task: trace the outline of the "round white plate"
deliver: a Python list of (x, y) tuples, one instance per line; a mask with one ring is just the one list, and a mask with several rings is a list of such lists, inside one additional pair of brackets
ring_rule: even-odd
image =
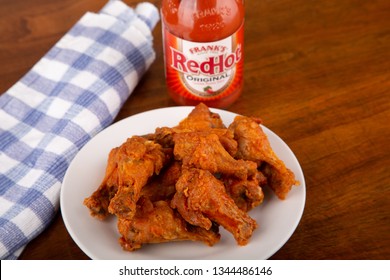
[[(250, 211), (248, 215), (257, 220), (259, 226), (255, 231), (248, 245), (240, 247), (236, 243), (231, 234), (220, 227), (221, 239), (216, 245), (210, 247), (200, 242), (193, 242), (189, 241), (144, 245), (140, 250), (133, 252), (124, 251), (118, 242), (119, 235), (117, 230), (116, 217), (111, 217), (103, 222), (90, 216), (89, 211), (83, 204), (84, 198), (89, 197), (99, 186), (104, 176), (108, 155), (111, 149), (120, 145), (129, 137), (133, 135), (142, 135), (154, 132), (156, 127), (167, 126), (175, 126), (190, 113), (193, 108), (184, 106), (158, 109), (138, 114), (122, 120), (105, 129), (87, 143), (74, 158), (66, 172), (62, 186), (60, 201), (62, 214), (65, 225), (71, 236), (80, 248), (92, 259), (220, 259), (267, 259), (282, 247), (294, 232), (302, 216), (306, 197), (304, 176), (298, 161), (288, 146), (274, 133), (262, 125), (263, 130), (267, 134), (272, 147), (276, 153), (294, 173), (301, 186), (293, 188), (284, 201), (279, 200), (270, 190), (265, 190), (265, 200), (260, 206)], [(232, 122), (236, 114), (227, 111), (216, 109), (210, 110), (219, 114), (226, 126)]]

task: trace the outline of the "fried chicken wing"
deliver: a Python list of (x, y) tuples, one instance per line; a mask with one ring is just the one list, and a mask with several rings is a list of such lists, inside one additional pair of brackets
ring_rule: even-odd
[(192, 132), (184, 133), (175, 134), (173, 138), (175, 144), (174, 149), (174, 155), (177, 160), (181, 160), (183, 163), (183, 167), (194, 167), (210, 171), (212, 173), (220, 173), (235, 176), (239, 178), (246, 178), (248, 170), (247, 171), (248, 165), (244, 160), (236, 160), (228, 153), (221, 143), (218, 136), (212, 133)]
[(234, 137), (238, 143), (238, 151), (235, 157), (256, 162), (263, 172), (267, 179), (270, 187), (280, 199), (285, 199), (292, 186), (300, 184), (295, 179), (293, 172), (287, 168), (282, 160), (281, 161), (272, 149), (269, 141), (259, 124), (259, 120), (243, 116), (237, 116), (229, 127), (229, 129), (233, 131)]
[[(249, 173), (247, 179), (239, 179), (232, 176), (221, 176), (221, 180), (224, 184), (227, 192), (229, 196), (233, 199), (236, 205), (243, 211), (247, 212), (256, 207), (262, 203), (264, 198), (264, 194), (262, 188), (266, 184), (267, 180), (263, 173), (259, 171), (255, 168), (251, 173)], [(252, 164), (256, 165), (253, 161)]]
[(212, 221), (222, 226), (227, 230), (231, 232), (239, 245), (243, 245), (247, 244), (257, 224), (247, 213), (239, 209), (230, 196), (226, 192), (223, 183), (213, 176), (209, 171), (194, 168), (183, 169), (181, 176), (176, 184), (176, 188), (177, 192), (171, 202), (171, 206), (177, 210), (187, 222), (206, 229), (210, 229), (212, 225)]
[(204, 104), (200, 103), (192, 110), (186, 118), (182, 120), (176, 128), (183, 130), (187, 129), (191, 131), (202, 131), (207, 130), (213, 128), (226, 128), (222, 120), (219, 115), (219, 114), (211, 112), (209, 108)]
[(155, 174), (158, 174), (168, 160), (167, 155), (164, 151), (161, 145), (157, 144), (142, 137), (137, 136), (133, 136), (120, 146), (118, 152), (117, 151), (119, 159), (117, 164), (118, 188), (117, 192), (110, 202), (108, 209), (111, 214), (114, 214), (121, 218), (131, 219), (135, 212), (136, 204), (140, 196), (142, 187), (148, 182), (149, 178)]
[(108, 208), (110, 201), (115, 195), (118, 189), (118, 175), (117, 170), (119, 154), (118, 155), (119, 148), (115, 148), (110, 151), (108, 159), (106, 170), (104, 178), (102, 182), (96, 191), (89, 197), (84, 199), (84, 205), (90, 209), (90, 214), (95, 217), (102, 220), (106, 218), (109, 214)]
[(158, 243), (172, 241), (182, 241), (186, 240), (195, 241), (200, 241), (210, 246), (212, 246), (219, 241), (220, 235), (216, 226), (208, 230), (188, 224), (177, 212), (170, 207), (168, 202), (164, 201), (151, 202), (149, 199), (141, 198), (137, 204), (137, 210), (135, 216), (131, 219), (118, 219), (118, 230), (121, 235), (119, 242), (125, 250), (132, 251), (139, 249), (143, 244), (152, 243)]
[(237, 153), (237, 143), (234, 139), (233, 133), (225, 127), (219, 115), (211, 112), (207, 106), (201, 103), (195, 107), (188, 116), (184, 119), (176, 127), (160, 127), (156, 128), (155, 133), (147, 135), (148, 139), (155, 141), (165, 147), (173, 147), (174, 143), (173, 138), (175, 134), (193, 132), (202, 132), (203, 134), (212, 133), (217, 135), (221, 143), (228, 152), (233, 156)]

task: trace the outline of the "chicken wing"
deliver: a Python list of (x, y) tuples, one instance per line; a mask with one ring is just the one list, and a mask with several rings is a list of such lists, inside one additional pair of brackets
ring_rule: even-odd
[(219, 115), (219, 114), (211, 112), (208, 107), (204, 103), (200, 103), (191, 111), (187, 117), (182, 120), (176, 128), (183, 130), (187, 129), (191, 131), (202, 131), (207, 130), (213, 128), (226, 128), (222, 120)]
[(235, 176), (239, 178), (246, 178), (248, 170), (248, 164), (243, 160), (236, 160), (228, 153), (221, 143), (218, 136), (214, 133), (192, 132), (187, 133), (179, 133), (174, 135), (173, 140), (175, 144), (174, 149), (174, 155), (177, 160), (181, 160), (183, 163), (183, 167), (193, 167), (210, 171), (212, 173), (220, 173)]
[(293, 185), (297, 185), (300, 183), (296, 180), (292, 171), (287, 168), (282, 160), (280, 160), (272, 149), (269, 140), (259, 124), (259, 120), (243, 116), (237, 116), (228, 128), (233, 131), (234, 137), (238, 144), (238, 151), (235, 157), (256, 162), (268, 180), (268, 184), (270, 187), (280, 199), (285, 199), (288, 193), (291, 189)]
[(118, 189), (118, 175), (117, 170), (119, 154), (118, 155), (119, 148), (115, 148), (110, 151), (108, 159), (107, 164), (106, 170), (104, 178), (102, 182), (96, 191), (94, 191), (90, 197), (84, 199), (84, 205), (90, 209), (90, 214), (95, 217), (102, 220), (106, 218), (109, 214), (108, 208), (110, 201), (115, 195)]
[(118, 161), (117, 165), (118, 181), (118, 189), (115, 195), (111, 200), (108, 209), (111, 214), (114, 214), (121, 218), (130, 219), (134, 216), (136, 208), (136, 204), (140, 196), (142, 187), (148, 182), (149, 178), (155, 174), (158, 174), (168, 160), (168, 156), (160, 145), (139, 136), (133, 136), (120, 146), (118, 152)]
[(173, 138), (174, 134), (192, 132), (203, 132), (203, 134), (212, 133), (218, 135), (220, 141), (224, 148), (233, 156), (237, 153), (237, 143), (234, 139), (233, 133), (225, 127), (219, 115), (211, 112), (207, 106), (201, 103), (195, 107), (188, 116), (184, 119), (175, 127), (162, 127), (156, 128), (155, 133), (147, 135), (148, 139), (155, 141), (165, 147), (173, 147), (174, 145)]
[[(233, 199), (236, 205), (243, 211), (247, 212), (256, 207), (262, 203), (264, 198), (264, 194), (262, 188), (266, 184), (267, 180), (263, 173), (255, 169), (253, 173), (248, 174), (248, 178), (244, 179), (239, 179), (232, 176), (221, 176), (221, 180), (224, 184), (227, 192), (229, 196)], [(253, 161), (252, 164), (256, 165)]]
[(183, 169), (181, 176), (176, 184), (176, 193), (171, 202), (171, 206), (177, 210), (188, 223), (209, 230), (214, 222), (224, 227), (227, 231), (231, 232), (239, 245), (246, 245), (251, 237), (254, 230), (257, 226), (256, 221), (251, 218), (247, 213), (239, 209), (230, 196), (226, 192), (223, 183), (217, 179), (208, 171), (194, 168)]
[(170, 207), (168, 202), (162, 201), (153, 202), (143, 197), (137, 204), (137, 211), (135, 215), (131, 220), (123, 219), (118, 219), (118, 230), (121, 235), (119, 242), (125, 250), (132, 251), (139, 249), (143, 244), (150, 243), (157, 243), (173, 241), (182, 241), (186, 240), (203, 242), (211, 247), (220, 240), (220, 236), (217, 226), (212, 227), (210, 230), (190, 225), (174, 210)]

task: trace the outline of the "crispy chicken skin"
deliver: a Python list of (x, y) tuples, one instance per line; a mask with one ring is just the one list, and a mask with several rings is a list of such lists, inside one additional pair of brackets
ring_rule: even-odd
[(238, 151), (235, 157), (256, 162), (259, 167), (267, 178), (270, 187), (280, 199), (285, 199), (292, 186), (300, 184), (295, 179), (293, 172), (286, 167), (283, 161), (279, 159), (272, 149), (268, 139), (259, 124), (260, 120), (243, 116), (237, 116), (228, 128), (232, 130), (235, 138), (238, 144)]
[(168, 160), (163, 148), (159, 145), (142, 137), (137, 136), (133, 136), (120, 146), (118, 152), (117, 172), (118, 180), (118, 188), (117, 192), (110, 202), (108, 209), (111, 214), (114, 214), (121, 218), (130, 219), (135, 214), (136, 204), (140, 196), (142, 188), (154, 174), (158, 174)]
[(231, 232), (239, 245), (246, 245), (251, 237), (254, 230), (257, 226), (256, 221), (251, 218), (247, 213), (239, 209), (230, 196), (226, 192), (223, 183), (213, 176), (209, 171), (195, 168), (183, 169), (181, 176), (176, 184), (176, 193), (171, 202), (171, 206), (176, 209), (186, 221), (193, 225), (201, 227), (208, 230), (212, 225), (212, 221), (222, 226), (227, 230)]
[(172, 241), (182, 241), (186, 240), (195, 241), (200, 241), (210, 246), (212, 246), (220, 240), (220, 235), (216, 226), (210, 230), (206, 230), (202, 228), (193, 226), (187, 223), (175, 210), (170, 207), (168, 202), (162, 201), (152, 202), (146, 198), (142, 197), (137, 204), (137, 210), (133, 219), (118, 219), (118, 228), (121, 235), (119, 242), (125, 250), (132, 251), (139, 249), (143, 244), (152, 243), (158, 243)]

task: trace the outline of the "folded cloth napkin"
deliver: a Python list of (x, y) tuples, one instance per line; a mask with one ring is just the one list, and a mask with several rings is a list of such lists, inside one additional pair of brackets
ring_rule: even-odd
[(139, 80), (155, 59), (151, 31), (159, 20), (158, 8), (149, 3), (141, 3), (134, 10), (119, 0), (111, 1), (98, 13), (86, 13), (64, 37), (19, 81), (0, 97), (0, 259), (17, 259), (26, 244), (44, 230), (52, 220), (58, 209), (61, 183), (68, 166), (81, 147), (100, 131), (111, 124), (123, 104), (135, 87)]

